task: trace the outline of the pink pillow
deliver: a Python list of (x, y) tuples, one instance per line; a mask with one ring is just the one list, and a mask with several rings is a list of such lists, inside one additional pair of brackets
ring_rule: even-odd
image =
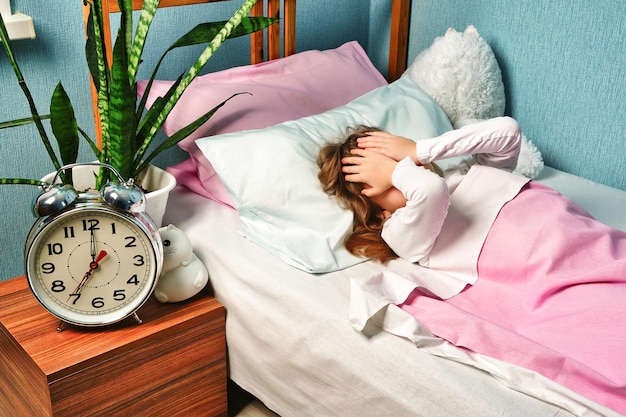
[[(232, 99), (205, 124), (178, 145), (189, 152), (207, 197), (232, 206), (230, 199), (209, 162), (195, 146), (195, 140), (201, 137), (251, 129), (260, 129), (286, 121), (320, 113), (345, 104), (373, 89), (386, 84), (386, 80), (374, 66), (363, 49), (355, 40), (335, 49), (323, 51), (311, 50), (280, 59), (259, 64), (234, 68), (197, 77), (187, 89), (163, 126), (164, 131), (168, 136), (179, 130), (225, 99), (237, 92), (248, 92), (253, 95), (243, 94)], [(149, 106), (157, 96), (164, 95), (173, 82), (156, 80), (153, 84), (148, 101)], [(139, 95), (143, 94), (146, 82), (139, 82)]]

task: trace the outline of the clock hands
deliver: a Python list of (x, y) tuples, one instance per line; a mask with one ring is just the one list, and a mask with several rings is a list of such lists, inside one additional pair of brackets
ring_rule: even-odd
[(78, 285), (74, 290), (68, 297), (68, 302), (71, 296), (79, 296), (82, 289), (86, 282), (92, 274), (94, 270), (98, 267), (99, 263), (106, 257), (107, 253), (105, 250), (101, 250), (97, 256), (89, 265), (89, 270), (86, 272)]
[(90, 253), (92, 260), (92, 262), (94, 262), (96, 257), (96, 246), (95, 241), (94, 230), (92, 227), (90, 230)]

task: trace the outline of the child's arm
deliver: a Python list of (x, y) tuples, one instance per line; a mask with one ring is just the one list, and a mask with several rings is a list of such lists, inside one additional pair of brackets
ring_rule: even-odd
[(471, 155), (476, 163), (504, 169), (513, 170), (517, 163), (521, 145), (521, 133), (518, 123), (510, 117), (498, 117), (474, 124), (468, 125), (456, 130), (449, 131), (438, 137), (416, 141), (416, 148), (417, 157), (421, 163), (427, 163), (456, 156)]
[(404, 207), (396, 210), (390, 218), (385, 222), (381, 235), (383, 239), (398, 256), (412, 263), (418, 262), (427, 266), (426, 260), (440, 232), (448, 211), (449, 201), (449, 194), (447, 186), (444, 180), (434, 173), (411, 162), (410, 158), (406, 158), (397, 164), (392, 176), (392, 182), (395, 187), (400, 190), (408, 201)]
[(417, 166), (411, 158), (407, 157), (398, 162), (387, 156), (380, 153), (364, 149), (353, 149), (353, 156), (342, 158), (343, 166), (342, 170), (347, 181), (364, 183), (368, 185), (361, 192), (369, 197), (375, 197), (393, 186), (402, 192), (407, 201), (405, 206), (396, 210), (385, 222), (381, 235), (389, 247), (400, 257), (410, 262), (423, 262), (430, 252), (441, 229), (449, 204), (449, 192), (444, 179), (424, 167)]
[(438, 160), (457, 156), (472, 155), (477, 163), (511, 170), (515, 168), (521, 144), (521, 133), (517, 122), (509, 117), (499, 117), (466, 126), (460, 129), (449, 131), (438, 137), (420, 140), (414, 142), (410, 139), (383, 132), (373, 132), (358, 140), (359, 147), (381, 153), (397, 161), (410, 156), (416, 164), (426, 164)]

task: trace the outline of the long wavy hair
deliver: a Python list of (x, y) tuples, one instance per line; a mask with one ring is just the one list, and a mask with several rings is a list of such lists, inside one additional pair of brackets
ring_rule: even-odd
[(344, 244), (347, 250), (354, 255), (368, 257), (383, 263), (398, 257), (382, 238), (381, 233), (385, 219), (382, 208), (377, 205), (370, 199), (361, 193), (364, 184), (345, 181), (345, 175), (342, 171), (341, 159), (351, 155), (351, 149), (358, 148), (357, 139), (364, 136), (369, 132), (382, 130), (377, 128), (360, 125), (348, 129), (344, 141), (337, 143), (328, 143), (320, 150), (317, 160), (320, 169), (318, 177), (325, 192), (336, 199), (342, 207), (353, 212), (353, 232), (346, 237)]

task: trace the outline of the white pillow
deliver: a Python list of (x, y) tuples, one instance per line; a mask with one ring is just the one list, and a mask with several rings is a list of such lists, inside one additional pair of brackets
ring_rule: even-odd
[[(190, 123), (231, 95), (240, 92), (250, 93), (233, 98), (199, 129), (179, 143), (180, 147), (189, 153), (200, 182), (194, 190), (206, 197), (229, 206), (233, 205), (229, 196), (216, 176), (213, 168), (194, 144), (195, 140), (202, 137), (250, 129), (260, 129), (286, 121), (320, 113), (344, 104), (380, 86), (388, 84), (385, 79), (371, 62), (363, 48), (355, 41), (350, 41), (337, 48), (323, 51), (308, 50), (283, 58), (257, 64), (233, 68), (200, 76), (191, 83), (168, 117), (163, 127), (164, 132), (170, 136)], [(174, 81), (154, 80), (147, 103), (149, 108), (158, 96), (164, 96)], [(138, 88), (139, 96), (143, 95), (146, 83), (140, 80)]]
[(378, 127), (398, 135), (409, 137), (415, 140), (437, 136), (452, 128), (448, 119), (438, 105), (408, 78), (404, 77), (392, 84), (378, 88), (345, 105), (321, 114), (283, 123), (263, 129), (231, 133), (198, 139), (195, 143), (213, 166), (231, 197), (246, 227), (241, 233), (285, 262), (308, 272), (320, 273), (339, 270), (365, 260), (348, 253), (343, 244), (345, 236), (352, 230), (352, 213), (342, 209), (322, 191), (317, 175), (318, 171), (316, 160), (320, 147), (329, 140), (340, 140), (348, 127), (360, 124)]

